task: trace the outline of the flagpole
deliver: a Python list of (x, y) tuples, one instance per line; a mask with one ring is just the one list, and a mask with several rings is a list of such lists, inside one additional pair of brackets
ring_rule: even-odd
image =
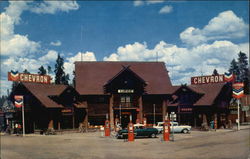
[(22, 122), (23, 132), (23, 136), (25, 136), (25, 125), (24, 112), (24, 103), (23, 101), (22, 108)]
[(239, 98), (237, 101), (238, 105), (237, 110), (238, 108), (238, 124), (237, 122), (238, 126), (237, 129), (239, 132), (240, 128), (240, 117), (239, 104)]

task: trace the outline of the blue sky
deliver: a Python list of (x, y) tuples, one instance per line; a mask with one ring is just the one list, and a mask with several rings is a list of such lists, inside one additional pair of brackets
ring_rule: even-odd
[(7, 82), (7, 72), (11, 70), (17, 70), (21, 72), (26, 68), (32, 73), (37, 73), (37, 69), (42, 65), (46, 66), (49, 65), (54, 66), (56, 57), (58, 53), (64, 57), (65, 61), (65, 71), (71, 75), (74, 68), (73, 62), (80, 59), (80, 52), (83, 56), (83, 60), (88, 61), (156, 61), (156, 54), (158, 54), (158, 60), (165, 62), (173, 84), (189, 83), (190, 76), (205, 74), (203, 75), (211, 74), (215, 67), (221, 74), (227, 70), (232, 59), (237, 57), (237, 52), (242, 51), (249, 54), (249, 1), (161, 1), (138, 1), (62, 1), (18, 2), (14, 1), (8, 2), (1, 2), (1, 44), (1, 94), (5, 93), (6, 89), (10, 88), (11, 82)]

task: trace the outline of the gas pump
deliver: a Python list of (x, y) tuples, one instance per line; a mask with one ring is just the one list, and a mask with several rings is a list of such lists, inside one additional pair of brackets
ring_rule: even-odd
[(107, 121), (106, 119), (104, 128), (105, 130), (105, 136), (110, 136), (110, 124), (108, 119)]
[(170, 122), (168, 119), (164, 121), (163, 128), (163, 140), (165, 141), (169, 141), (170, 139)]
[(130, 121), (128, 125), (128, 141), (134, 141), (134, 127), (132, 121), (132, 116), (130, 116)]

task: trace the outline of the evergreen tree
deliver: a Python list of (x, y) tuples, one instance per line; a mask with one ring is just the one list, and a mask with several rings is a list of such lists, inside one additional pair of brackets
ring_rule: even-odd
[(212, 75), (219, 75), (218, 71), (215, 69), (214, 70)]
[(46, 75), (47, 73), (46, 69), (42, 66), (37, 70), (39, 70), (38, 73), (40, 75)]
[(52, 73), (52, 69), (51, 66), (47, 66), (47, 70), (48, 74)]
[(239, 82), (244, 82), (248, 77), (248, 60), (246, 54), (242, 52), (241, 51), (238, 55), (238, 65), (239, 73), (238, 77), (239, 76), (238, 78)]
[(64, 71), (64, 60), (58, 53), (58, 57), (56, 61), (55, 68), (55, 84), (68, 84), (69, 77), (68, 73), (67, 76)]
[(75, 89), (75, 83), (76, 85), (75, 80), (75, 71), (73, 71), (73, 75), (72, 84)]
[(23, 73), (30, 74), (30, 73), (26, 68), (23, 72)]
[(229, 71), (229, 72), (234, 74), (235, 76), (236, 74), (236, 79), (239, 74), (239, 70), (238, 65), (235, 59), (233, 59), (230, 66)]
[(236, 82), (243, 82), (245, 86), (244, 89), (245, 94), (249, 94), (249, 79), (250, 81), (249, 77), (248, 64), (248, 60), (246, 54), (242, 52), (239, 52), (237, 61), (234, 59), (232, 60), (231, 65), (229, 69), (230, 74), (231, 73), (234, 73), (236, 76)]

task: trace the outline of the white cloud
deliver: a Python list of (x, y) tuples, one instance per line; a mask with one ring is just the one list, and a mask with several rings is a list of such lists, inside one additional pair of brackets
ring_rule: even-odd
[(240, 50), (248, 54), (249, 43), (239, 44), (235, 44), (229, 41), (216, 41), (211, 44), (203, 44), (195, 47), (189, 48), (182, 48), (175, 45), (169, 44), (161, 40), (153, 49), (148, 49), (147, 45), (146, 43), (142, 44), (137, 42), (123, 46), (122, 46), (117, 49), (117, 53), (112, 53), (109, 57), (104, 57), (104, 61), (156, 61), (156, 56), (158, 53), (158, 61), (165, 61), (167, 68), (170, 72), (169, 73), (174, 84), (189, 83), (191, 76), (204, 74), (205, 75), (211, 75), (213, 71), (216, 67), (219, 73), (223, 73), (228, 70), (230, 63), (233, 58), (236, 58)]
[(25, 36), (17, 34), (16, 34), (12, 36), (13, 37), (7, 40), (3, 40), (0, 45), (1, 45), (1, 55), (10, 56), (25, 56), (31, 53), (33, 53), (37, 52), (40, 46), (40, 44), (36, 42), (32, 41), (29, 40), (27, 35)]
[[(14, 33), (15, 25), (19, 25), (22, 24), (21, 14), (25, 11), (31, 11), (37, 13), (46, 13), (53, 14), (59, 11), (67, 12), (71, 10), (75, 10), (79, 8), (79, 7), (76, 1), (60, 1), (62, 2), (54, 1), (35, 2), (15, 1), (9, 1), (9, 6), (5, 8), (4, 12), (1, 12), (0, 17), (0, 33), (1, 31), (0, 38), (1, 42), (0, 46), (1, 50), (1, 56), (5, 56), (1, 60), (1, 94), (6, 94), (8, 88), (10, 89), (11, 82), (7, 82), (7, 72), (11, 70), (17, 70), (21, 73), (25, 68), (32, 73), (37, 73), (38, 69), (41, 65), (45, 66), (51, 61), (56, 60), (56, 51), (51, 50), (45, 55), (37, 59), (35, 58), (34, 54), (38, 52), (42, 52), (40, 42), (33, 41), (28, 38), (28, 35), (22, 35)], [(57, 42), (56, 45), (60, 45)], [(33, 6), (37, 3), (38, 5)]]
[(31, 7), (31, 9), (30, 10), (35, 13), (49, 14), (53, 14), (59, 11), (62, 11), (67, 12), (71, 10), (75, 10), (79, 9), (79, 6), (77, 2), (75, 1), (45, 1), (41, 3), (37, 3), (38, 5)]
[(135, 7), (140, 6), (144, 5), (144, 1), (140, 0), (134, 0), (134, 6), (137, 6)]
[(159, 13), (161, 14), (165, 14), (169, 13), (173, 11), (173, 7), (169, 5), (168, 5), (164, 6), (164, 7), (160, 9)]
[(67, 73), (70, 75), (70, 79), (72, 79), (72, 75), (74, 68), (74, 62), (77, 61), (96, 61), (96, 58), (94, 53), (92, 52), (88, 52), (88, 51), (84, 53), (79, 52), (74, 56), (66, 58), (64, 65), (65, 71)]
[(49, 44), (51, 45), (54, 46), (61, 46), (61, 41), (58, 40), (54, 42), (53, 41)]
[(238, 17), (233, 13), (235, 12), (228, 10), (230, 11), (225, 11), (220, 13), (217, 17), (212, 18), (206, 26), (202, 29), (191, 27), (190, 27), (183, 31), (180, 35), (181, 40), (185, 43), (189, 45), (197, 45), (208, 41), (215, 40), (221, 40), (241, 38), (247, 36), (249, 33), (249, 26), (244, 22), (242, 18)]
[(153, 4), (162, 3), (166, 0), (134, 0), (134, 6), (137, 6), (135, 7), (140, 6), (141, 6), (145, 4), (149, 5)]
[(39, 58), (39, 60), (46, 63), (54, 61), (56, 61), (56, 60), (58, 56), (58, 52), (54, 50), (49, 50), (47, 54)]

